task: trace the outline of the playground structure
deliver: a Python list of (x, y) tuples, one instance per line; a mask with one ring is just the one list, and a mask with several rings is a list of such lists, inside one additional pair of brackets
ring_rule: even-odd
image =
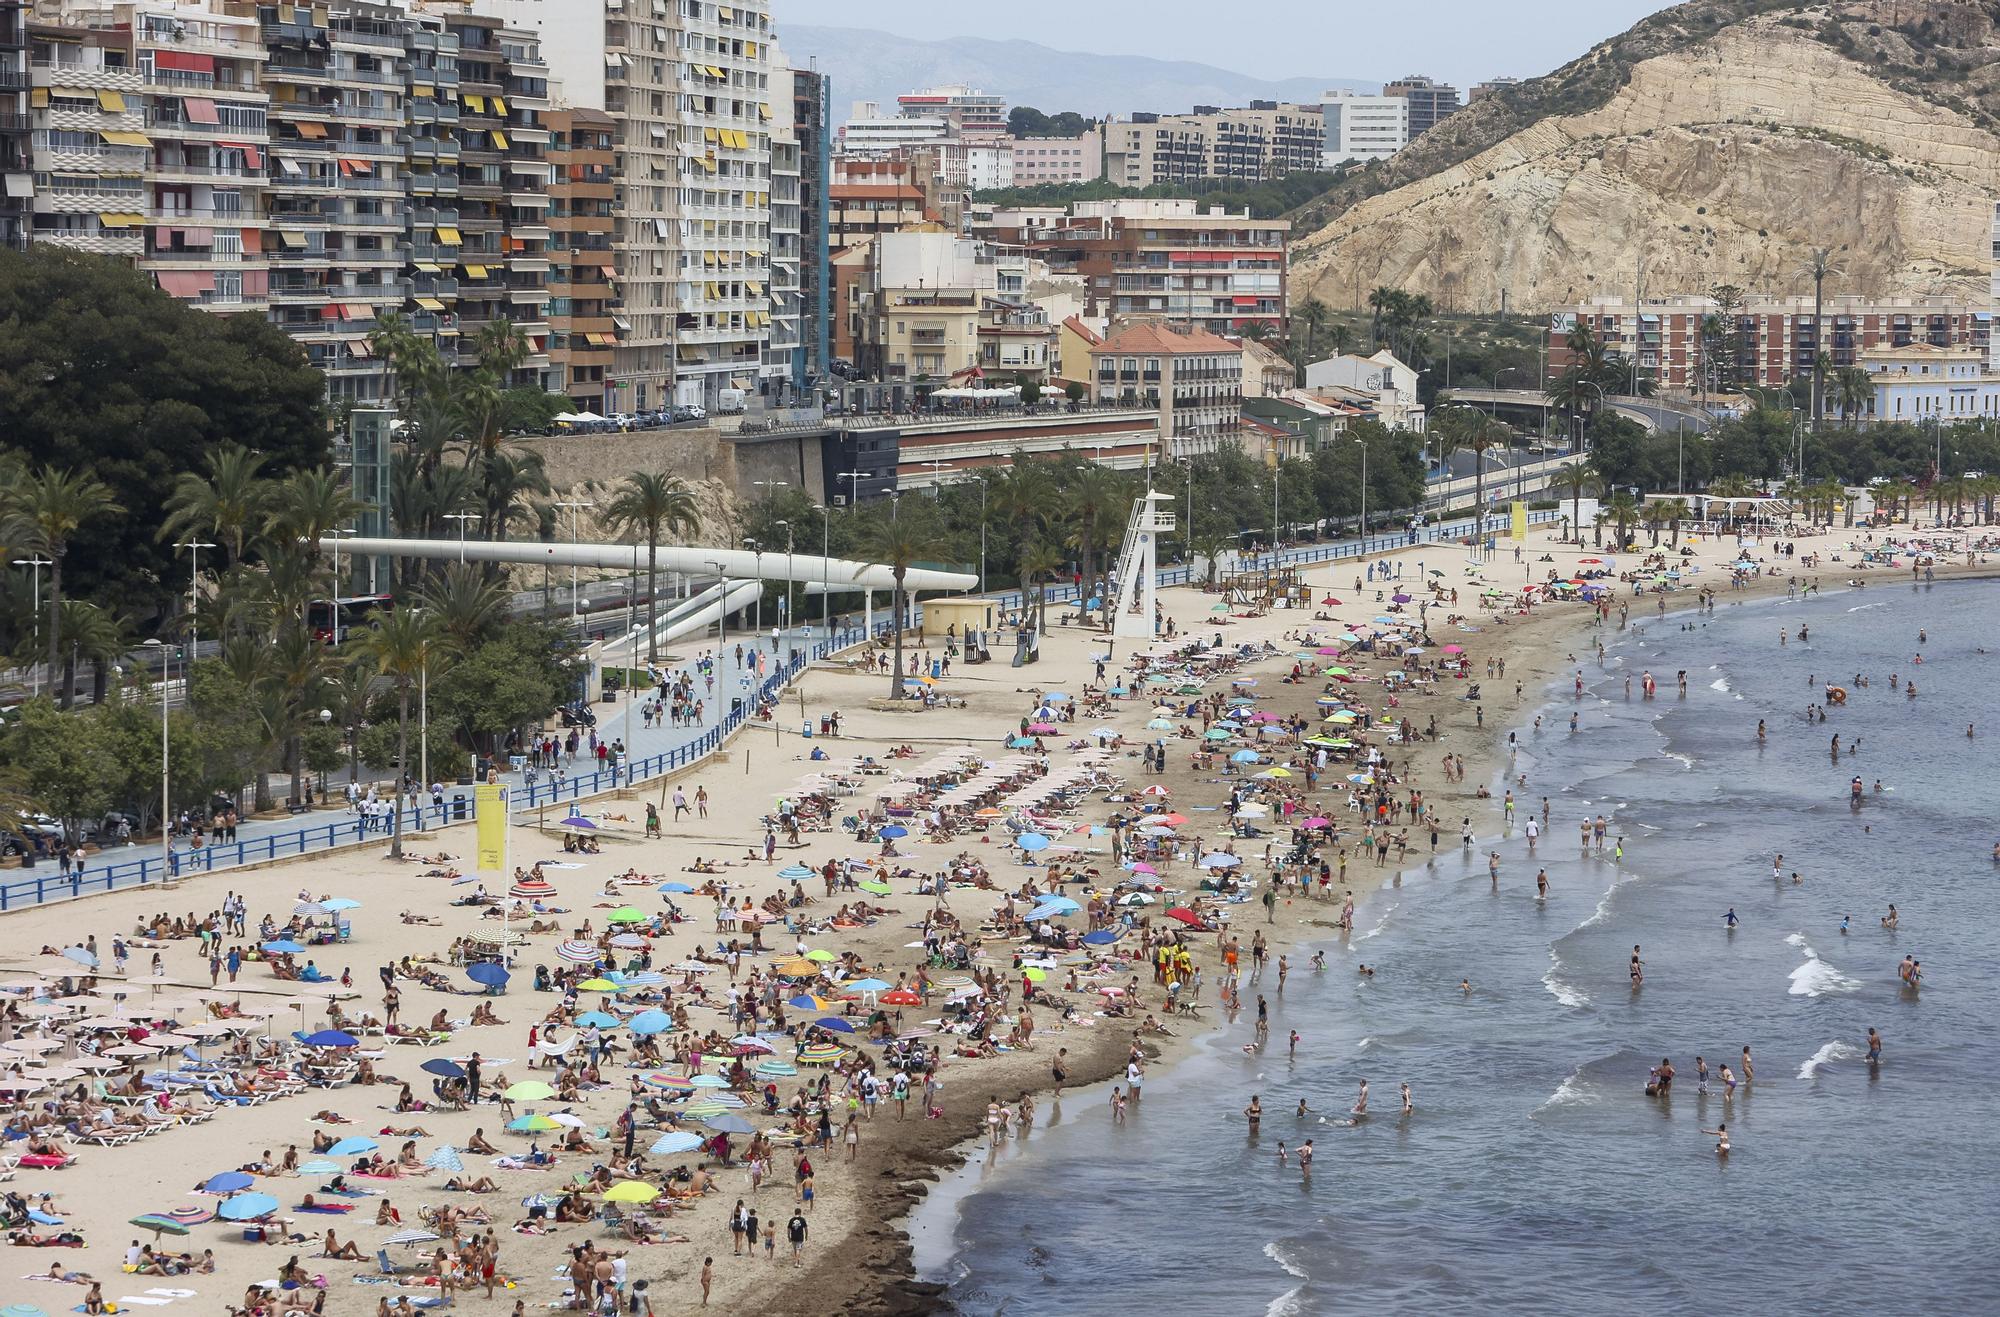
[(1239, 567), (1223, 573), (1220, 579), (1225, 602), (1262, 612), (1277, 608), (1310, 608), (1313, 604), (1313, 591), (1300, 567), (1290, 565), (1274, 567), (1267, 563)]

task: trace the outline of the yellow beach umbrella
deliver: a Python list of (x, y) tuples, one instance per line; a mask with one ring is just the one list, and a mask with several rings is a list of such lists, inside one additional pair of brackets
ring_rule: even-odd
[(605, 1202), (634, 1203), (649, 1203), (659, 1196), (660, 1190), (655, 1186), (638, 1180), (628, 1180), (612, 1185), (603, 1195)]

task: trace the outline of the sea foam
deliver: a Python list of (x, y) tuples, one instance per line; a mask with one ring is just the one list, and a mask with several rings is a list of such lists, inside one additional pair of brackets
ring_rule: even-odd
[(1834, 992), (1851, 992), (1859, 986), (1857, 981), (1845, 975), (1820, 957), (1799, 932), (1785, 938), (1786, 943), (1799, 949), (1806, 958), (1805, 963), (1793, 970), (1789, 976), (1788, 995), (1802, 995), (1815, 998)]

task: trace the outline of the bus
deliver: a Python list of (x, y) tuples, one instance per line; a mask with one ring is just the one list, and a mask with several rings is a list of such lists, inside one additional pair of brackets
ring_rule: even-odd
[(323, 643), (331, 645), (336, 641), (336, 618), (340, 639), (345, 639), (357, 626), (364, 626), (375, 613), (393, 608), (393, 597), (387, 594), (375, 594), (340, 598), (333, 600), (313, 600), (308, 609), (308, 623), (315, 637)]

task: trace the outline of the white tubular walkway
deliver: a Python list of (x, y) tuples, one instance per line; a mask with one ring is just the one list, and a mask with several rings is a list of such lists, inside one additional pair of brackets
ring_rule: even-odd
[[(659, 641), (664, 645), (689, 635), (698, 635), (715, 626), (718, 615), (718, 586), (711, 586), (685, 601), (681, 601), (658, 615)], [(606, 640), (599, 659), (604, 662), (627, 662), (641, 656), (645, 649), (645, 626), (642, 619), (632, 633)], [(730, 584), (727, 607), (732, 611), (743, 609), (755, 603), (763, 588), (753, 580)]]
[[(323, 551), (333, 553), (337, 540), (340, 553), (359, 556), (378, 555), (457, 561), (501, 562), (610, 570), (626, 573), (647, 568), (647, 547), (629, 545), (398, 539), (390, 538), (324, 537), (319, 543)], [(700, 577), (721, 575), (733, 580), (825, 582), (836, 588), (892, 590), (896, 582), (889, 566), (766, 549), (760, 555), (746, 550), (661, 545), (657, 552), (658, 569)], [(909, 591), (967, 591), (977, 587), (977, 574), (910, 568), (905, 584)]]

